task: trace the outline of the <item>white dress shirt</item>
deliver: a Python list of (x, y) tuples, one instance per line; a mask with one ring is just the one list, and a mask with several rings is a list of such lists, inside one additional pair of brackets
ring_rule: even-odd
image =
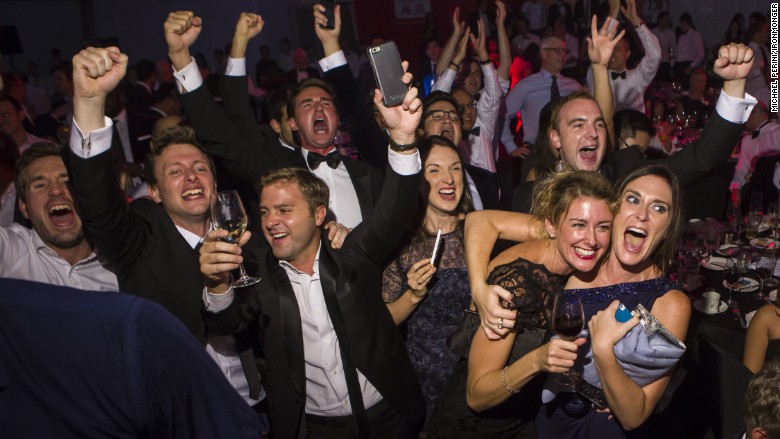
[(19, 224), (13, 224), (8, 227), (0, 227), (0, 277), (14, 278), (70, 287), (87, 290), (104, 291), (118, 291), (118, 285), (116, 275), (103, 267), (93, 253), (85, 259), (73, 265), (58, 255), (55, 251), (45, 244), (36, 232)]
[[(552, 74), (542, 68), (538, 73), (531, 75), (517, 83), (515, 87), (509, 92), (505, 99), (507, 111), (501, 140), (509, 154), (517, 148), (510, 130), (511, 120), (521, 110), (524, 134), (524, 142), (533, 143), (538, 135), (540, 111), (551, 99)], [(561, 98), (573, 92), (582, 88), (578, 82), (562, 75), (558, 74), (556, 79)]]
[(780, 123), (774, 122), (766, 122), (758, 128), (759, 134), (757, 137), (753, 138), (750, 132), (744, 134), (741, 141), (741, 147), (738, 160), (730, 187), (732, 189), (738, 189), (748, 182), (755, 168), (755, 162), (760, 157), (780, 154)]
[[(645, 113), (644, 91), (654, 78), (660, 64), (661, 54), (661, 49), (659, 41), (653, 33), (643, 24), (636, 31), (646, 53), (636, 68), (625, 71), (626, 78), (612, 79), (612, 70), (609, 71), (609, 78), (613, 93), (614, 111), (616, 112), (625, 109), (632, 109)], [(590, 90), (594, 90), (592, 66), (587, 72), (587, 81)]]
[(544, 5), (541, 1), (529, 0), (523, 3), (521, 7), (522, 12), (528, 20), (528, 25), (531, 30), (537, 31), (543, 29), (546, 24), (544, 20)]
[(661, 62), (671, 63), (675, 60), (672, 57), (673, 51), (676, 55), (677, 47), (677, 39), (673, 30), (669, 28), (663, 29), (657, 27), (652, 29), (652, 32), (658, 40), (661, 48)]
[(689, 31), (679, 36), (677, 43), (677, 50), (675, 60), (679, 62), (691, 62), (691, 68), (693, 69), (702, 66), (705, 56), (705, 49), (702, 35), (694, 29), (690, 29)]

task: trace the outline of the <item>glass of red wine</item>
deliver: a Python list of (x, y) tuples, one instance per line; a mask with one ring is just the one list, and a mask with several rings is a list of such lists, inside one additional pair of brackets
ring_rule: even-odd
[[(575, 340), (584, 327), (584, 313), (581, 300), (579, 296), (572, 292), (563, 291), (556, 295), (553, 312), (553, 328), (557, 334), (562, 340), (569, 341)], [(570, 370), (561, 375), (557, 382), (568, 386), (574, 387), (581, 378), (581, 374)]]
[(727, 259), (725, 265), (724, 278), (728, 284), (729, 288), (729, 294), (727, 303), (730, 308), (733, 304), (733, 300), (732, 298), (733, 292), (733, 287), (736, 282), (742, 277), (736, 266), (733, 260)]

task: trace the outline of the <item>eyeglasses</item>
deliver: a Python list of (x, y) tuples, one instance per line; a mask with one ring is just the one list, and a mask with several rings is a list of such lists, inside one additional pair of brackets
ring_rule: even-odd
[(459, 122), (459, 116), (457, 111), (453, 110), (432, 110), (426, 115), (426, 119), (429, 115), (433, 121), (440, 121), (444, 119), (445, 115), (453, 122)]
[(554, 52), (558, 55), (564, 54), (565, 55), (569, 53), (569, 50), (565, 48), (544, 48), (542, 49), (548, 51), (552, 51)]

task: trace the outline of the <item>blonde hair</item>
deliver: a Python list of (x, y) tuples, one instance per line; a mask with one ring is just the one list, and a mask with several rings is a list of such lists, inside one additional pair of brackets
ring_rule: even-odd
[(585, 197), (605, 201), (614, 214), (617, 210), (617, 202), (612, 185), (605, 177), (598, 173), (590, 171), (580, 171), (565, 169), (559, 172), (551, 174), (537, 183), (534, 189), (531, 212), (535, 217), (541, 221), (547, 220), (557, 226), (568, 211), (573, 201), (578, 198)]

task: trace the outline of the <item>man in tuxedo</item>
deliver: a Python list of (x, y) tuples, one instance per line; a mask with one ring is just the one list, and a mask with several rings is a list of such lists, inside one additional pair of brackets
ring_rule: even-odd
[(316, 69), (309, 66), (309, 57), (306, 51), (302, 48), (297, 48), (293, 51), (293, 55), (294, 68), (289, 70), (285, 74), (285, 78), (288, 83), (293, 84), (298, 83), (307, 79), (320, 78), (320, 74)]
[(130, 295), (87, 291), (26, 281), (0, 278), (0, 349), (3, 353), (0, 362), (0, 421), (4, 437), (23, 438), (145, 437), (166, 438), (257, 438), (261, 436), (261, 426), (255, 415), (220, 376), (219, 371), (182, 324), (158, 304)]
[[(145, 169), (150, 198), (139, 198), (128, 204), (114, 175), (111, 155), (112, 121), (103, 115), (106, 96), (123, 79), (128, 57), (115, 48), (87, 48), (74, 57), (74, 120), (69, 151), (66, 158), (74, 194), (84, 225), (91, 235), (106, 266), (118, 275), (120, 290), (147, 298), (161, 304), (182, 321), (195, 337), (206, 344), (206, 349), (248, 405), (255, 406), (259, 411), (265, 395), (249, 348), (240, 348), (234, 338), (207, 334), (201, 311), (200, 297), (204, 287), (199, 268), (197, 247), (210, 228), (210, 197), (215, 191), (212, 159), (187, 127), (176, 127), (159, 133), (153, 140), (155, 148), (147, 157)], [(242, 355), (249, 360), (245, 370), (239, 360)]]
[[(209, 234), (201, 250), (201, 270), (207, 278), (208, 293), (204, 299), (209, 318), (209, 331), (228, 334), (256, 327), (255, 352), (266, 367), (262, 371), (269, 392), (271, 420), (275, 436), (281, 438), (334, 438), (349, 437), (372, 438), (416, 438), (425, 411), (421, 393), (401, 337), (382, 301), (379, 289), (383, 262), (401, 239), (414, 214), (421, 167), (416, 149), (415, 131), (420, 118), (421, 104), (413, 87), (401, 107), (388, 108), (381, 104), (381, 94), (375, 100), (387, 122), (390, 136), (389, 166), (381, 198), (374, 212), (349, 234), (340, 250), (332, 250), (324, 239), (322, 228), (329, 198), (327, 185), (307, 170), (299, 168), (284, 168), (270, 171), (262, 177), (259, 185), (263, 233), (270, 246), (259, 250), (245, 248), (244, 257), (238, 246), (220, 241), (227, 232), (218, 230)], [(230, 271), (246, 258), (264, 279), (239, 297), (230, 286)], [(321, 104), (324, 96), (314, 97), (315, 106)], [(242, 245), (248, 241), (246, 234), (241, 241)]]
[[(721, 46), (714, 70), (725, 81), (715, 111), (702, 132), (698, 140), (674, 155), (654, 161), (669, 166), (679, 178), (682, 186), (688, 187), (718, 167), (726, 160), (734, 147), (756, 101), (753, 97), (745, 93), (745, 81), (753, 60), (753, 51), (743, 45)], [(561, 160), (577, 170), (600, 171), (613, 182), (632, 170), (647, 163), (642, 150), (637, 146), (620, 149), (605, 160), (606, 144), (606, 125), (600, 107), (589, 93), (582, 91), (563, 98), (552, 110), (553, 129), (549, 137), (551, 145), (560, 151)], [(530, 212), (531, 198), (535, 182), (524, 182), (516, 190), (517, 211)]]
[[(224, 109), (215, 103), (206, 90), (189, 53), (189, 48), (197, 39), (202, 27), (202, 20), (189, 11), (171, 13), (168, 22), (171, 30), (176, 23), (176, 29), (166, 33), (169, 52), (182, 93), (182, 101), (195, 130), (214, 156), (220, 158), (231, 172), (253, 187), (265, 171), (281, 167), (296, 166), (309, 169), (329, 184), (331, 197), (329, 207), (331, 218), (347, 227), (354, 227), (367, 217), (379, 198), (382, 178), (379, 171), (363, 162), (340, 156), (334, 142), (339, 122), (334, 95), (329, 86), (318, 79), (308, 79), (294, 87), (286, 107), (287, 121), (292, 136), (297, 138), (299, 148), (288, 145), (284, 137), (284, 130), (280, 128), (281, 137), (266, 126), (258, 127), (248, 104), (245, 53), (249, 40), (259, 34), (263, 26), (262, 17), (252, 13), (242, 13), (237, 23), (226, 73), (222, 80)], [(314, 96), (327, 96), (314, 114), (298, 112), (299, 107), (310, 105)]]

